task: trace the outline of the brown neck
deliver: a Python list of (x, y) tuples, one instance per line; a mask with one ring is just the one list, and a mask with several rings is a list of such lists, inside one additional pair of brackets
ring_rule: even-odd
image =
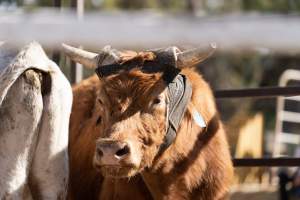
[[(220, 146), (220, 141), (220, 140), (224, 140), (224, 131), (217, 116), (214, 116), (208, 123), (206, 129), (202, 129), (189, 118), (185, 117), (174, 144), (169, 147), (162, 155), (157, 162), (154, 163), (153, 167), (143, 172), (142, 176), (154, 199), (220, 199), (218, 195), (222, 196), (226, 190), (224, 189), (221, 194), (216, 194), (216, 188), (221, 187), (222, 179), (227, 182), (225, 179), (223, 174), (213, 179), (211, 178), (215, 172), (228, 171), (222, 160), (220, 160), (218, 150), (224, 151), (223, 147), (228, 148), (225, 142)], [(230, 162), (230, 156), (226, 154), (224, 158), (226, 162)]]
[[(161, 199), (177, 199), (179, 195), (180, 196), (186, 196), (184, 188), (181, 188), (184, 190), (178, 190), (178, 183), (175, 183), (177, 182), (171, 180), (171, 175), (168, 177), (163, 177), (166, 175), (160, 171), (155, 173), (147, 171), (144, 171), (142, 174), (143, 179), (146, 184), (146, 185), (152, 196), (154, 200)], [(174, 177), (175, 180), (178, 177)]]
[[(198, 135), (203, 132), (201, 128), (195, 125), (190, 119), (190, 117), (185, 117), (182, 122), (182, 126), (178, 132), (176, 139), (172, 145), (154, 162), (153, 166), (149, 169), (144, 170), (142, 176), (144, 180), (154, 199), (181, 199), (188, 198), (191, 185), (194, 185), (193, 181), (188, 179), (195, 172), (200, 175), (202, 170), (201, 168), (197, 169), (194, 166), (198, 164), (197, 156), (199, 152), (194, 152), (194, 149), (198, 149), (199, 143), (197, 139)], [(183, 176), (186, 180), (183, 181)], [(195, 164), (191, 164), (192, 161)]]

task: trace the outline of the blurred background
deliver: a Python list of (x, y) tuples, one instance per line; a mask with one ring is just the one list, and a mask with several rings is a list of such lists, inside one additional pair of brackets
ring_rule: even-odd
[[(60, 42), (69, 42), (78, 46), (82, 46), (86, 49), (97, 52), (107, 44), (112, 44), (115, 48), (137, 50), (172, 45), (176, 45), (183, 49), (192, 47), (201, 46), (202, 43), (216, 41), (219, 47), (219, 51), (206, 61), (197, 67), (214, 90), (279, 86), (295, 86), (300, 84), (300, 17), (300, 0), (159, 0), (0, 0), (0, 40), (12, 40), (19, 44), (28, 40), (34, 39), (43, 44), (47, 51), (50, 58), (56, 61), (73, 84), (94, 73), (66, 60), (58, 47)], [(218, 99), (217, 104), (222, 118), (226, 127), (231, 149), (232, 156), (236, 158), (257, 158), (279, 156), (299, 157), (300, 131), (300, 97), (290, 98), (246, 98)], [(299, 172), (297, 181), (297, 168), (242, 167), (236, 169), (235, 181), (232, 190), (232, 199), (289, 199), (281, 193), (287, 192), (291, 199), (300, 199), (299, 192)], [(53, 29), (46, 29), (51, 25)], [(41, 28), (44, 22), (45, 29)]]

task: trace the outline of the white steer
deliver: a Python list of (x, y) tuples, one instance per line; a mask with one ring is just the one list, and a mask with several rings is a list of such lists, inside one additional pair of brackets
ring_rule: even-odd
[(55, 63), (48, 59), (40, 45), (34, 42), (19, 51), (13, 50), (5, 43), (0, 43), (0, 199), (65, 199), (68, 179), (68, 132), (69, 120), (72, 102), (72, 91), (69, 83)]

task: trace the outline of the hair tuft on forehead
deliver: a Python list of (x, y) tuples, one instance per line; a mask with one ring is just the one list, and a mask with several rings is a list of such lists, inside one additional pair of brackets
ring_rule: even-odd
[(143, 52), (127, 51), (122, 51), (120, 56), (121, 60), (120, 63), (123, 64), (127, 62), (136, 60), (143, 61), (154, 61), (156, 57), (154, 53), (152, 52)]

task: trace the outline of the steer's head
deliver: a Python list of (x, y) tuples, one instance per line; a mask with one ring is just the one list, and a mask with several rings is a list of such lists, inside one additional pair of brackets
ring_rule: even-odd
[(209, 45), (204, 48), (181, 52), (175, 47), (164, 49), (137, 53), (133, 52), (121, 52), (105, 47), (101, 53), (97, 54), (88, 52), (65, 45), (63, 45), (66, 53), (74, 60), (88, 67), (95, 68), (101, 82), (101, 86), (96, 102), (103, 109), (103, 113), (99, 113), (102, 118), (102, 129), (101, 137), (96, 140), (96, 151), (94, 155), (94, 166), (100, 170), (104, 176), (119, 177), (130, 177), (141, 171), (146, 167), (151, 167), (153, 162), (162, 152), (162, 147), (165, 142), (167, 130), (169, 125), (168, 121), (170, 96), (168, 89), (168, 84), (175, 78), (182, 68), (198, 63), (208, 57), (215, 50), (215, 45)]

